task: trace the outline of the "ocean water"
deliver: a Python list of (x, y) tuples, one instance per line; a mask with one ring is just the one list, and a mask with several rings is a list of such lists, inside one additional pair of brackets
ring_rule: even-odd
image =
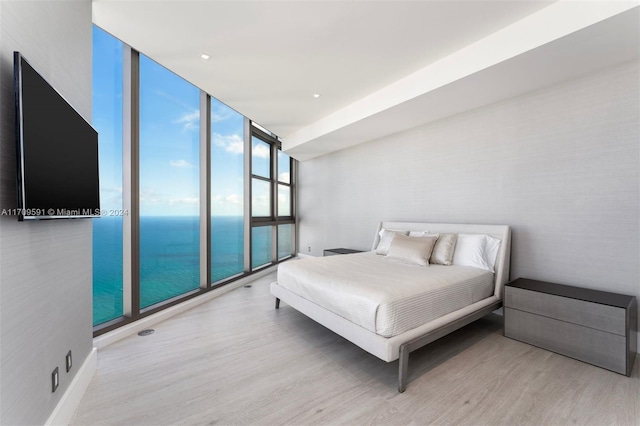
[[(200, 258), (199, 217), (140, 217), (140, 277), (141, 309), (198, 288), (200, 281)], [(93, 221), (93, 323), (96, 325), (121, 316), (123, 312), (122, 243), (122, 217), (102, 217)], [(211, 217), (211, 255), (212, 273), (209, 282), (216, 282), (243, 272), (244, 259), (243, 248), (244, 234), (242, 217)], [(271, 227), (254, 228), (252, 243), (252, 267), (270, 262), (271, 238)], [(281, 259), (291, 253), (291, 225), (279, 225), (279, 240), (278, 255)]]

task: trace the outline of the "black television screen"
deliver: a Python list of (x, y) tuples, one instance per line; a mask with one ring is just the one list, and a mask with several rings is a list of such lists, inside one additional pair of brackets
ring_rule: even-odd
[(19, 219), (47, 219), (90, 217), (100, 216), (98, 157), (98, 134), (88, 122), (31, 66), (19, 52), (14, 52), (14, 73), (16, 113), (18, 208), (15, 212)]

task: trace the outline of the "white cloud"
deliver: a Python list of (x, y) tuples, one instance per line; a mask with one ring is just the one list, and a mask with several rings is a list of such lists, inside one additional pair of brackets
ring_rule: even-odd
[(123, 204), (122, 193), (122, 187), (110, 186), (101, 186), (100, 191), (100, 198), (101, 208), (106, 210), (117, 209), (121, 209)]
[[(213, 133), (212, 138), (212, 143), (216, 146), (224, 148), (226, 152), (237, 154), (242, 154), (244, 151), (244, 143), (242, 138), (239, 134), (226, 135), (222, 135), (218, 133)], [(270, 147), (264, 144), (258, 144), (252, 148), (252, 154), (257, 157), (264, 158), (270, 158)]]
[(224, 121), (232, 116), (233, 111), (229, 108), (225, 106), (221, 105), (219, 107), (214, 110), (212, 107), (211, 111), (211, 121), (215, 123)]
[(197, 215), (200, 201), (199, 196), (184, 196), (159, 192), (155, 189), (151, 187), (145, 187), (140, 190), (141, 215), (158, 215), (162, 216), (171, 215)]
[(217, 194), (212, 196), (212, 214), (216, 216), (237, 216), (243, 214), (243, 197), (237, 194), (221, 195)]
[(282, 182), (290, 182), (290, 173), (288, 172), (284, 172), (280, 174), (278, 179)]
[(271, 208), (270, 207), (270, 198), (268, 194), (260, 195), (256, 195), (254, 194), (252, 202), (252, 212), (254, 216), (269, 216)]
[(269, 158), (270, 156), (270, 151), (269, 147), (261, 143), (253, 147), (252, 154), (255, 156), (263, 158)]
[(139, 197), (142, 204), (158, 204), (163, 202), (162, 196), (156, 192), (153, 188), (147, 188), (141, 188)]
[(195, 130), (199, 128), (200, 110), (192, 110), (183, 113), (175, 122), (178, 123), (183, 124), (183, 130)]
[(229, 135), (224, 136), (218, 133), (213, 133), (212, 138), (212, 142), (214, 145), (225, 149), (225, 151), (230, 153), (237, 154), (242, 154), (244, 150), (243, 145), (243, 141), (240, 135), (235, 134)]
[(187, 168), (192, 168), (197, 167), (186, 160), (182, 159), (179, 160), (174, 161), (170, 161), (170, 165), (174, 167)]
[(197, 197), (182, 197), (180, 198), (173, 198), (169, 199), (169, 205), (185, 204), (190, 205), (199, 204), (199, 198)]
[(241, 205), (243, 201), (243, 197), (237, 194), (231, 194), (226, 196), (218, 195), (212, 195), (211, 199), (214, 203), (221, 204), (237, 205)]
[(242, 203), (242, 197), (241, 197), (237, 194), (232, 194), (226, 197), (225, 197), (224, 201), (229, 204), (231, 204), (238, 205)]

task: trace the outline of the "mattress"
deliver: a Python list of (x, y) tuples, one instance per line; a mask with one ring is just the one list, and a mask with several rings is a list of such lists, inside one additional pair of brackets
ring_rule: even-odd
[(400, 334), (493, 295), (494, 291), (494, 274), (474, 267), (433, 265), (428, 267), (406, 264), (370, 252), (291, 261), (280, 264), (278, 270), (278, 285), (372, 332), (384, 337), (390, 337)]

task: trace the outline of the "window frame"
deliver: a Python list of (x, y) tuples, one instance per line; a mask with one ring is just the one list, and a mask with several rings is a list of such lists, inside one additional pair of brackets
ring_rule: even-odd
[[(290, 178), (289, 183), (279, 181), (278, 176), (278, 152), (282, 149), (281, 142), (275, 135), (268, 133), (262, 128), (257, 126), (252, 122), (250, 128), (249, 140), (252, 141), (254, 137), (270, 145), (270, 179), (253, 173), (253, 153), (249, 154), (250, 160), (250, 165), (249, 178), (251, 183), (249, 199), (253, 201), (253, 179), (268, 182), (270, 186), (270, 216), (253, 216), (252, 205), (249, 217), (251, 232), (253, 228), (270, 226), (272, 230), (271, 262), (269, 263), (251, 268), (252, 271), (256, 271), (292, 257), (293, 253), (289, 256), (279, 258), (278, 253), (278, 244), (279, 238), (278, 225), (293, 224), (292, 241), (292, 249), (295, 253), (296, 227), (295, 199), (296, 183), (296, 177), (294, 160), (289, 155), (289, 160)], [(290, 215), (284, 216), (280, 216), (278, 210), (278, 185), (283, 185), (290, 188), (290, 192), (289, 207)], [(252, 240), (250, 242), (251, 264), (253, 264)]]

